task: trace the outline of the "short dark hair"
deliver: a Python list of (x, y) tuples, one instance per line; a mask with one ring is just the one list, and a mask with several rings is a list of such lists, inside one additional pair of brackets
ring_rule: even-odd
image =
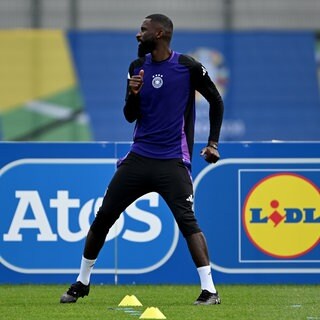
[(170, 18), (165, 15), (161, 14), (152, 14), (145, 17), (145, 18), (157, 23), (159, 23), (162, 27), (164, 29), (165, 33), (164, 37), (170, 42), (173, 32), (173, 24)]

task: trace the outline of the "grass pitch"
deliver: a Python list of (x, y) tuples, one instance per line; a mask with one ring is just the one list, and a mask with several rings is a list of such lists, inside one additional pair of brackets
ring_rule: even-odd
[[(90, 295), (84, 299), (80, 298), (75, 304), (60, 304), (59, 299), (62, 293), (67, 289), (69, 285), (0, 285), (0, 319), (21, 320), (55, 319), (59, 320), (86, 319), (84, 320), (113, 319), (120, 320), (125, 319), (138, 320), (147, 307), (156, 307), (165, 315), (168, 320), (199, 320), (228, 319), (247, 320), (251, 319), (260, 320), (280, 320), (290, 319), (320, 320), (320, 285), (219, 285), (218, 289), (222, 300), (222, 305), (204, 306), (194, 306), (193, 302), (200, 293), (198, 286), (166, 285), (140, 285), (130, 286), (92, 285)], [(127, 295), (134, 295), (142, 302), (143, 307), (118, 307), (119, 302)]]

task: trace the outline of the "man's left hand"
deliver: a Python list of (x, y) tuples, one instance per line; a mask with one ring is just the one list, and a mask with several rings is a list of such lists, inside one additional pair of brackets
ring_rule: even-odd
[(220, 159), (220, 155), (217, 148), (215, 148), (211, 146), (206, 146), (208, 147), (203, 148), (200, 153), (203, 158), (209, 163), (215, 163)]

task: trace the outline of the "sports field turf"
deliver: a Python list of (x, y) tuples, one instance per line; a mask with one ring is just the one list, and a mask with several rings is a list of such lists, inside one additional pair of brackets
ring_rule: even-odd
[[(219, 289), (222, 300), (222, 305), (204, 306), (196, 306), (192, 304), (199, 293), (199, 286), (147, 285), (125, 286), (93, 285), (89, 296), (79, 300), (74, 304), (59, 304), (59, 297), (67, 289), (68, 285), (0, 285), (0, 319), (17, 320), (58, 319), (83, 319), (88, 320), (93, 319), (97, 320), (108, 319), (139, 319), (142, 313), (149, 307), (156, 307), (169, 319), (179, 320), (234, 319), (240, 320), (257, 319), (278, 320), (291, 319), (320, 320), (320, 285), (220, 285)], [(142, 307), (118, 307), (119, 302), (127, 295), (135, 295), (142, 304)]]

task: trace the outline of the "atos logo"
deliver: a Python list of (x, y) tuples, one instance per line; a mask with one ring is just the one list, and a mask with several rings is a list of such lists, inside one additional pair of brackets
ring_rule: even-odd
[(312, 182), (306, 178), (300, 175), (291, 173), (280, 173), (270, 175), (258, 182), (250, 191), (246, 198), (243, 208), (242, 214), (243, 226), (248, 237), (255, 247), (267, 255), (278, 258), (297, 258), (313, 250), (320, 243), (320, 201), (319, 188)]
[[(0, 259), (4, 266), (15, 271), (25, 273), (75, 273), (79, 267), (79, 258), (82, 252), (85, 238), (91, 224), (102, 202), (104, 192), (116, 169), (116, 159), (23, 159), (11, 163), (0, 170), (1, 232), (1, 255)], [(95, 272), (102, 273), (114, 273), (116, 268), (118, 273), (142, 273), (154, 270), (166, 262), (174, 252), (178, 239), (178, 229), (171, 213), (162, 199), (155, 193), (149, 193), (138, 199), (127, 208), (110, 231), (103, 250), (108, 252), (100, 255), (106, 259), (99, 258), (95, 268)]]

